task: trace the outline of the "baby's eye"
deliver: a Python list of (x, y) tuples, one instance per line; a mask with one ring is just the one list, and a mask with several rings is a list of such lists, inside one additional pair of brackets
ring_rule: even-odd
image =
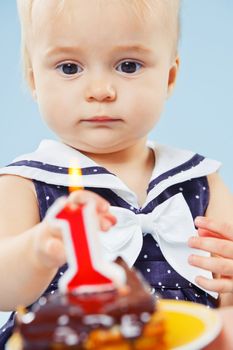
[(74, 63), (63, 63), (59, 65), (55, 68), (58, 70), (64, 75), (75, 75), (81, 73), (83, 70), (78, 64)]
[(128, 61), (121, 62), (116, 68), (116, 70), (122, 73), (132, 74), (136, 72), (142, 68), (142, 64), (138, 62), (134, 61), (132, 61), (128, 60)]

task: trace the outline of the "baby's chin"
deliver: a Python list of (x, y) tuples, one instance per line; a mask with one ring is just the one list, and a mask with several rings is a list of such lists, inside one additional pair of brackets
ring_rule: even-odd
[(101, 137), (97, 137), (93, 140), (85, 140), (85, 142), (80, 142), (80, 140), (76, 141), (77, 140), (72, 140), (65, 141), (67, 140), (61, 140), (63, 143), (79, 151), (88, 156), (95, 155), (99, 155), (110, 154), (124, 151), (131, 147), (133, 147), (136, 143), (136, 141), (132, 142), (129, 142), (129, 140), (121, 141), (122, 142), (117, 141), (113, 142), (115, 141), (113, 139), (105, 140), (101, 139)]

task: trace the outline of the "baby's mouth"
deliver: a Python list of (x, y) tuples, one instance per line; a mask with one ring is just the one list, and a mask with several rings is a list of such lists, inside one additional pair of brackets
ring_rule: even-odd
[(94, 116), (92, 117), (83, 119), (80, 121), (91, 123), (109, 123), (118, 122), (122, 120), (121, 118), (108, 116)]

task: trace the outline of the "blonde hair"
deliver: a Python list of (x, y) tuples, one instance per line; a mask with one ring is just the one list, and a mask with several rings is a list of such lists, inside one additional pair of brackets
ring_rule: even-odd
[[(173, 51), (176, 55), (180, 34), (180, 6), (181, 0), (103, 0), (106, 1), (120, 1), (124, 4), (126, 3), (130, 5), (132, 10), (139, 20), (145, 21), (148, 15), (153, 15), (158, 8), (165, 20), (166, 30), (170, 32), (173, 42)], [(29, 50), (29, 38), (30, 28), (32, 25), (32, 11), (35, 0), (16, 0), (17, 2), (18, 11), (21, 27), (21, 56), (24, 75), (27, 81), (27, 72), (29, 68), (32, 68)], [(57, 7), (55, 15), (60, 13), (63, 10), (66, 0), (57, 0)]]

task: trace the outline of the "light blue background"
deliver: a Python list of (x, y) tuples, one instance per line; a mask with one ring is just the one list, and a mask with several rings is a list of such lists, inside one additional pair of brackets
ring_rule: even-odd
[[(232, 160), (233, 142), (233, 46), (233, 0), (183, 0), (182, 23), (182, 34), (180, 47), (181, 59), (180, 73), (175, 93), (168, 102), (161, 121), (157, 127), (151, 134), (153, 138), (162, 143), (170, 144), (175, 146), (194, 150), (204, 155), (220, 160), (223, 164), (221, 171), (222, 176), (229, 187), (233, 190)], [(32, 100), (22, 80), (20, 68), (19, 45), (19, 25), (16, 11), (15, 0), (0, 0), (0, 40), (1, 44), (0, 65), (1, 69), (0, 82), (0, 166), (11, 161), (15, 156), (33, 150), (41, 139), (53, 136), (41, 121), (35, 104)]]

